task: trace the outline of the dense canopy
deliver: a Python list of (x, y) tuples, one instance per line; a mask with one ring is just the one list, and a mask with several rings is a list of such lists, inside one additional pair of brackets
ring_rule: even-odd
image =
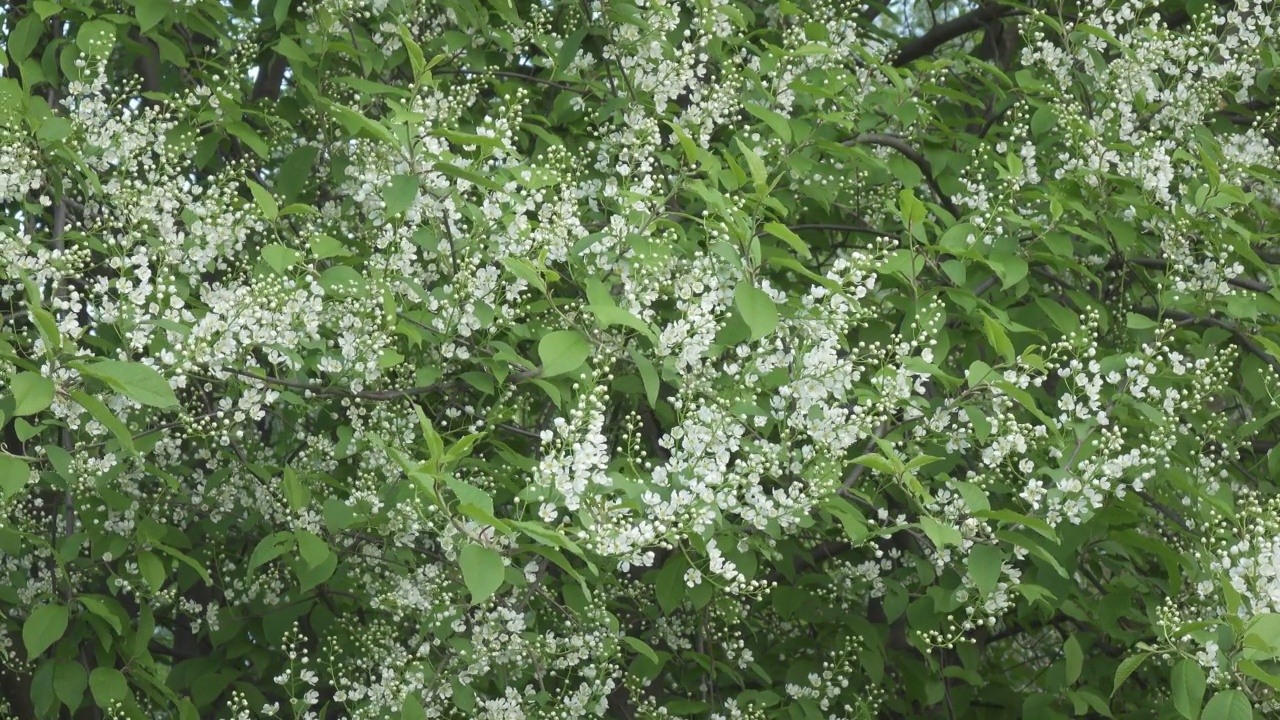
[(1246, 720), (1280, 713), (1280, 408), (1279, 12), (1272, 1), (1033, 0), (1017, 2), (790, 0), (11, 0), (0, 27), (0, 717), (35, 718), (543, 719), (1166, 718)]

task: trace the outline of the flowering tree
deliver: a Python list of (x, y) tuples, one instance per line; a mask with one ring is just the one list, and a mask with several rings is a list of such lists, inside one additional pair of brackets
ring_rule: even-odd
[(433, 0), (60, 0), (14, 0), (4, 13), (0, 113), (0, 714), (18, 718), (736, 718), (1262, 717), (1280, 711), (1280, 465), (1276, 397), (1280, 387), (1280, 149), (1277, 9), (1267, 0), (855, 5), (837, 0)]

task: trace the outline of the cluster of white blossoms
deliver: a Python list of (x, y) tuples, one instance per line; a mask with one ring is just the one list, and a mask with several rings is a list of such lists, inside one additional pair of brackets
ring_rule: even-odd
[[(36, 191), (42, 187), (44, 180), (44, 173), (40, 166), (35, 148), (19, 137), (8, 137), (17, 134), (10, 130), (0, 130), (0, 171), (0, 201), (10, 201), (22, 199), (29, 192)], [(4, 241), (4, 237), (0, 237), (0, 242)]]
[[(1228, 92), (1249, 90), (1277, 33), (1261, 0), (1246, 0), (1174, 34), (1149, 12), (1150, 0), (1093, 5), (1060, 38), (1032, 17), (1021, 62), (1055, 85), (1023, 88), (1002, 136), (979, 148), (997, 162), (940, 153), (964, 191), (949, 199), (907, 141), (932, 121), (911, 94), (922, 78), (878, 62), (896, 47), (875, 37), (852, 2), (778, 3), (762, 12), (779, 45), (736, 37), (757, 22), (728, 0), (591, 3), (563, 10), (592, 29), (558, 27), (556, 2), (519, 10), (529, 21), (518, 29), (483, 29), (463, 2), (438, 13), (425, 3), (400, 18), (386, 0), (329, 0), (309, 5), (286, 92), (325, 97), (325, 131), (269, 145), (237, 118), (225, 145), (249, 148), (204, 178), (195, 157), (224, 149), (201, 125), (247, 114), (216, 81), (163, 104), (122, 102), (104, 64), (85, 63), (58, 106), (70, 127), (67, 144), (94, 179), (55, 201), (43, 193), (49, 178), (28, 138), (0, 129), (0, 199), (50, 207), (49, 238), (0, 228), (0, 299), (20, 306), (22, 353), (1, 342), (0, 372), (37, 374), (54, 382), (43, 423), (13, 422), (21, 441), (56, 430), (15, 458), (38, 465), (0, 500), (5, 520), (30, 536), (70, 539), (0, 556), (0, 576), (22, 578), (12, 619), (108, 584), (113, 601), (169, 614), (168, 636), (235, 637), (244, 658), (282, 646), (273, 692), (294, 703), (258, 702), (264, 690), (237, 686), (228, 707), (235, 718), (321, 718), (325, 702), (347, 718), (574, 719), (609, 715), (622, 696), (645, 717), (670, 717), (665, 700), (692, 688), (713, 719), (758, 719), (783, 696), (717, 697), (730, 678), (759, 677), (813, 717), (871, 718), (885, 700), (860, 618), (871, 605), (898, 619), (935, 614), (939, 625), (906, 641), (949, 651), (1017, 619), (1034, 561), (1068, 575), (1022, 534), (1059, 538), (1115, 508), (1145, 507), (1164, 532), (1202, 530), (1204, 576), (1161, 611), (1170, 646), (1197, 658), (1218, 685), (1233, 682), (1218, 638), (1183, 624), (1280, 612), (1280, 507), (1224, 482), (1231, 456), (1209, 450), (1232, 419), (1207, 409), (1230, 389), (1239, 352), (1184, 339), (1196, 321), (1258, 356), (1247, 327), (1158, 306), (1187, 298), (1238, 303), (1259, 285), (1229, 237), (1206, 232), (1205, 215), (1247, 204), (1247, 168), (1280, 161), (1276, 144), (1257, 126), (1224, 137), (1218, 160), (1202, 158), (1198, 130)], [(311, 55), (339, 64), (354, 22), (387, 58), (405, 57), (416, 74), (403, 88), (321, 77)], [(1161, 252), (1140, 267), (1165, 274), (1132, 303), (1127, 275), (1100, 301), (1046, 269), (1042, 245), (1081, 278), (1105, 286), (1117, 258), (1086, 256), (1148, 239)], [(139, 401), (84, 363), (103, 353), (160, 374), (180, 405)], [(1239, 514), (1202, 529), (1181, 514), (1228, 491), (1243, 501)], [(960, 239), (912, 216), (917, 194), (934, 207), (964, 208)], [(1086, 206), (1114, 188), (1117, 201), (1150, 200), (1108, 226)], [(798, 232), (852, 235), (815, 259)], [(992, 294), (1022, 295), (1028, 278), (1062, 293), (996, 305)], [(1085, 201), (1046, 199), (1042, 184), (1077, 181)], [(417, 39), (457, 45), (427, 72)], [(765, 652), (808, 673), (772, 679), (760, 663)], [(7, 626), (0, 627), (0, 661), (25, 668)], [(319, 185), (315, 202), (280, 203), (291, 186)], [(538, 134), (544, 122), (582, 130), (553, 144)], [(1067, 146), (1046, 155), (1042, 136), (1056, 123)], [(93, 567), (55, 574), (84, 545)], [(796, 220), (813, 207), (856, 224)], [(53, 482), (66, 504), (24, 489)], [(259, 158), (307, 166), (259, 172)], [(1111, 327), (1091, 306), (1117, 304)], [(942, 252), (919, 249), (939, 229)]]
[[(1243, 101), (1257, 80), (1261, 57), (1276, 41), (1280, 26), (1272, 20), (1271, 4), (1263, 0), (1240, 0), (1223, 12), (1206, 11), (1192, 18), (1190, 26), (1173, 33), (1146, 0), (1130, 0), (1118, 4), (1098, 2), (1065, 28), (1067, 43), (1042, 24), (1031, 22), (1022, 62), (1056, 76), (1058, 89), (1076, 87), (1068, 78), (1078, 63), (1092, 69), (1088, 86), (1056, 98), (1051, 106), (1058, 123), (1070, 128), (1066, 144), (1048, 166), (1056, 179), (1075, 178), (1098, 188), (1117, 181), (1130, 184), (1168, 213), (1126, 219), (1158, 238), (1172, 278), (1183, 292), (1232, 292), (1227, 283), (1245, 270), (1213, 252), (1215, 241), (1231, 247), (1226, 235), (1239, 228), (1223, 220), (1221, 237), (1198, 238), (1188, 234), (1186, 219), (1248, 202), (1242, 191), (1248, 166), (1275, 167), (1278, 148), (1257, 126), (1243, 126), (1222, 135), (1220, 157), (1213, 158), (1210, 178), (1203, 178), (1202, 158), (1215, 139), (1209, 137), (1204, 126), (1224, 105), (1224, 91)], [(1089, 98), (1106, 98), (1100, 104)]]
[[(1186, 541), (1186, 552), (1203, 563), (1200, 574), (1188, 578), (1181, 591), (1157, 609), (1162, 642), (1158, 648), (1168, 660), (1191, 656), (1206, 670), (1209, 684), (1227, 687), (1237, 682), (1234, 673), (1242, 671), (1238, 663), (1252, 659), (1250, 648), (1267, 649), (1275, 619), (1280, 613), (1280, 498), (1264, 497), (1249, 488), (1237, 488), (1236, 497), (1238, 505), (1233, 516), (1211, 509), (1211, 520), (1198, 529), (1198, 538)], [(1237, 647), (1223, 646), (1224, 639), (1218, 631), (1219, 623), (1225, 621), (1237, 628)], [(1263, 685), (1255, 689), (1267, 702), (1265, 707), (1270, 710), (1280, 709), (1280, 697)]]

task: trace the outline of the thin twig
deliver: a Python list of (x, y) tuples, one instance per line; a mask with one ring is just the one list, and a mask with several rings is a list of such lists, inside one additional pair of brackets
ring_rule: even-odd
[(1167, 506), (1161, 503), (1144, 490), (1136, 490), (1135, 488), (1134, 493), (1142, 499), (1149, 505), (1189, 534), (1193, 533), (1192, 529), (1180, 515)]
[(482, 75), (490, 75), (518, 79), (579, 94), (585, 95), (590, 93), (590, 89), (580, 88), (526, 74), (509, 71), (491, 70), (477, 70), (458, 68), (460, 69), (432, 69), (432, 75), (467, 75), (471, 76)]
[(882, 236), (890, 236), (893, 234), (873, 227), (858, 225), (832, 224), (825, 223), (811, 223), (805, 224), (787, 225), (788, 229), (795, 231), (811, 230), (841, 232), (849, 232)]
[(1261, 359), (1278, 372), (1280, 372), (1280, 361), (1271, 355), (1234, 324), (1216, 318), (1199, 316), (1188, 312), (1168, 309), (1160, 309), (1149, 307), (1137, 307), (1134, 311), (1155, 320), (1167, 317), (1179, 322), (1202, 325), (1220, 328), (1229, 332), (1240, 346)]
[[(1168, 271), (1170, 265), (1168, 261), (1157, 258), (1143, 257), (1133, 257), (1129, 258), (1116, 258), (1105, 266), (1109, 269), (1115, 269), (1124, 263), (1152, 269)], [(1272, 287), (1269, 283), (1245, 278), (1235, 277), (1225, 280), (1229, 285), (1261, 293), (1271, 293)]]

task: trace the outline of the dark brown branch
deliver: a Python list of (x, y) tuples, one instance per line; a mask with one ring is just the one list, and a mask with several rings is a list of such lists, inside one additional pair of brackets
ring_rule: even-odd
[(272, 59), (261, 69), (254, 86), (251, 97), (255, 101), (264, 99), (274, 101), (279, 99), (284, 73), (288, 66), (287, 58), (278, 54), (273, 54)]
[[(129, 34), (130, 39), (138, 44), (142, 49), (135, 61), (135, 69), (141, 81), (141, 92), (157, 92), (161, 90), (158, 47), (152, 41), (142, 36), (136, 28), (131, 28)], [(153, 104), (152, 100), (144, 98), (144, 105)]]
[(924, 175), (929, 186), (939, 203), (956, 219), (961, 218), (961, 212), (951, 199), (941, 189), (934, 174), (931, 164), (927, 158), (901, 138), (897, 136), (883, 133), (865, 133), (856, 137), (853, 142), (857, 143), (881, 146), (890, 148), (900, 153), (918, 167)]
[(923, 35), (908, 41), (902, 45), (892, 62), (894, 66), (901, 67), (930, 54), (944, 44), (963, 35), (982, 29), (993, 21), (1015, 12), (1012, 8), (1004, 7), (993, 3), (982, 5), (965, 14), (934, 27)]
[[(1124, 263), (1168, 272), (1169, 262), (1158, 258), (1138, 257), (1134, 258), (1116, 258), (1107, 264), (1107, 269), (1116, 269)], [(1232, 286), (1261, 293), (1270, 293), (1273, 287), (1267, 282), (1238, 277), (1227, 279), (1227, 283)]]
[(1234, 324), (1211, 317), (1205, 317), (1182, 311), (1168, 309), (1162, 310), (1150, 307), (1139, 307), (1134, 310), (1140, 314), (1156, 320), (1166, 317), (1184, 324), (1194, 324), (1220, 328), (1228, 331), (1242, 348), (1260, 358), (1275, 370), (1280, 373), (1280, 361), (1271, 355)]
[[(807, 559), (802, 557), (799, 563), (792, 568), (796, 575), (819, 565), (823, 562), (854, 547), (847, 541), (831, 541), (817, 545), (810, 551)], [(776, 569), (767, 574), (765, 580), (770, 583), (778, 583), (786, 578), (781, 569)]]
[(532, 75), (510, 71), (490, 70), (476, 70), (462, 68), (458, 69), (432, 69), (432, 75), (466, 75), (470, 76), (485, 75), (490, 75), (522, 80), (579, 94), (589, 94), (589, 89), (575, 87), (558, 82), (548, 80)]
[(1167, 506), (1157, 500), (1149, 493), (1144, 490), (1138, 490), (1134, 489), (1135, 494), (1142, 499), (1150, 506), (1178, 526), (1184, 531), (1189, 534), (1193, 533), (1192, 529), (1180, 515)]

